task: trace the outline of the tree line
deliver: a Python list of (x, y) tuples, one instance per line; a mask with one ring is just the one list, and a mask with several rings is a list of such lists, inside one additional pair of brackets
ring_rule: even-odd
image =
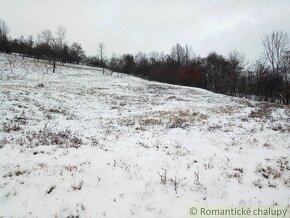
[(154, 52), (147, 54), (140, 52), (136, 55), (126, 54), (119, 56), (112, 56), (106, 63), (108, 68), (114, 71), (121, 72), (142, 77), (151, 80), (174, 84), (203, 88), (218, 93), (234, 96), (244, 97), (289, 105), (289, 85), (288, 80), (290, 73), (290, 63), (289, 40), (286, 32), (279, 31), (275, 31), (263, 37), (262, 42), (264, 50), (260, 58), (250, 65), (242, 54), (237, 51), (232, 51), (226, 56), (213, 52), (209, 53), (206, 57), (201, 57), (194, 54), (188, 45), (183, 46), (178, 43), (171, 48), (170, 54), (165, 54), (162, 52)]
[(134, 54), (113, 55), (109, 58), (105, 58), (105, 47), (103, 43), (98, 44), (98, 54), (93, 57), (86, 57), (80, 44), (75, 42), (70, 45), (66, 42), (66, 29), (60, 25), (54, 34), (49, 30), (44, 30), (38, 34), (36, 42), (30, 35), (28, 38), (21, 37), (17, 39), (9, 39), (9, 29), (5, 22), (0, 20), (0, 51), (7, 53), (17, 53), (23, 56), (33, 57), (37, 59), (45, 59), (50, 61), (53, 67), (55, 73), (56, 63), (72, 63), (76, 64), (80, 63), (103, 68), (103, 74), (105, 73), (105, 69), (137, 76), (151, 80), (174, 84), (203, 88), (218, 93), (235, 96), (252, 98), (259, 100), (274, 102), (278, 103), (289, 104), (289, 85), (288, 80), (290, 72), (290, 45), (287, 33), (280, 31), (274, 31), (262, 37), (263, 52), (255, 63), (250, 65), (246, 61), (245, 56), (237, 51), (232, 51), (226, 56), (213, 52), (209, 53), (206, 57), (201, 57), (195, 54), (189, 45), (182, 46), (178, 43), (172, 46), (170, 54), (165, 54), (162, 52), (152, 52), (148, 54), (141, 52)]
[(22, 36), (16, 39), (10, 39), (8, 35), (10, 29), (4, 21), (0, 20), (0, 52), (9, 53), (21, 54), (23, 58), (28, 57), (47, 60), (51, 62), (53, 72), (55, 72), (57, 62), (63, 64), (63, 63), (78, 64), (85, 58), (85, 54), (82, 48), (80, 43), (74, 42), (70, 45), (66, 42), (66, 28), (62, 26), (58, 26), (54, 34), (51, 30), (46, 29), (40, 32), (37, 36), (37, 40), (33, 40), (33, 38), (31, 35), (26, 38)]

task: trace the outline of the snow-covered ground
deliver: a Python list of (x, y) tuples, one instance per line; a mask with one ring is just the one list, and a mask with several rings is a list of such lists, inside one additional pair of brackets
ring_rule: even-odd
[(122, 74), (104, 75), (100, 70), (88, 67), (74, 66), (58, 67), (56, 73), (46, 73), (47, 66), (32, 59), (10, 58), (11, 68), (6, 57), (1, 53), (0, 58), (0, 177), (0, 217), (154, 217), (190, 217), (189, 210), (190, 206), (235, 207), (246, 205), (253, 205), (290, 207), (290, 111), (289, 107), (225, 96), (200, 89), (177, 86), (148, 81)]

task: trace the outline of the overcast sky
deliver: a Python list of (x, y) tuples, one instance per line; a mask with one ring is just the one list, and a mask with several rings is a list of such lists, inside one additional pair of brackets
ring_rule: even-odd
[(31, 34), (36, 38), (37, 34), (45, 29), (50, 29), (55, 31), (58, 25), (64, 25), (67, 30), (67, 39), (70, 43), (74, 41), (81, 43), (87, 55), (96, 55), (98, 42), (103, 42), (106, 47), (105, 51), (109, 57), (113, 53), (119, 54), (126, 53), (135, 53), (139, 51), (148, 52), (155, 50), (168, 53), (173, 44), (178, 42), (182, 44), (189, 44), (198, 55), (205, 56), (211, 51), (216, 51), (225, 55), (235, 49), (245, 54), (248, 59), (255, 59), (261, 50), (261, 39), (263, 35), (274, 30), (282, 30), (290, 34), (290, 0), (0, 0), (0, 19), (5, 20), (11, 30), (10, 35), (14, 38)]

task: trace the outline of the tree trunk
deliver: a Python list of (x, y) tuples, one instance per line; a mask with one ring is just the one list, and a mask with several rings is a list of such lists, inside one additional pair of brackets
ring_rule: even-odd
[(55, 73), (56, 65), (56, 61), (54, 59), (53, 64), (53, 73)]
[(289, 97), (288, 84), (287, 73), (286, 75), (285, 81), (286, 83), (286, 105), (289, 105)]

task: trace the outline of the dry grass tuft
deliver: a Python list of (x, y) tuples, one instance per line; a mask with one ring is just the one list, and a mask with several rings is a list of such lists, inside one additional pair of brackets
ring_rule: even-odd
[(250, 113), (249, 117), (252, 118), (267, 119), (271, 118), (272, 110), (271, 106), (267, 104), (261, 104), (260, 107), (256, 108)]
[(222, 106), (211, 108), (210, 107), (210, 112), (217, 114), (226, 114), (231, 115), (237, 112), (239, 108), (240, 107), (236, 107), (228, 105), (226, 106)]
[(14, 142), (20, 145), (21, 146), (26, 145), (31, 148), (34, 147), (44, 145), (57, 145), (62, 148), (79, 148), (83, 142), (81, 138), (77, 135), (72, 133), (71, 130), (65, 129), (67, 130), (53, 130), (55, 131), (50, 130), (42, 129), (44, 130), (33, 131), (29, 131), (25, 132), (23, 136), (14, 140)]
[(195, 123), (196, 122), (200, 122), (208, 119), (208, 116), (199, 112), (188, 110), (166, 111), (158, 111), (148, 112), (143, 115), (140, 115), (132, 117), (124, 118), (120, 120), (120, 124), (126, 126), (132, 126), (137, 125), (135, 124), (142, 126), (139, 128), (143, 129), (144, 127), (157, 126), (165, 125), (168, 128), (185, 128), (191, 124)]

